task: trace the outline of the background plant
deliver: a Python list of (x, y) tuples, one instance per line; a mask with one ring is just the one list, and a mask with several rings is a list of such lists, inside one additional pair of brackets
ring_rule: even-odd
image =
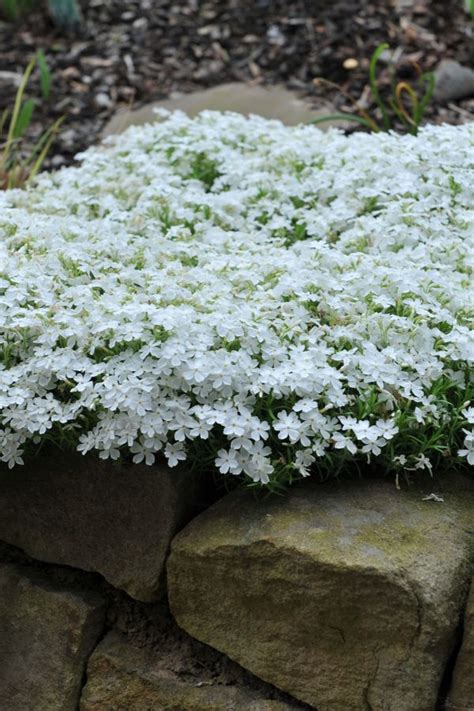
[(369, 72), (369, 86), (376, 108), (381, 116), (372, 115), (338, 85), (321, 78), (316, 79), (314, 83), (337, 89), (351, 102), (357, 114), (342, 113), (332, 114), (315, 119), (312, 123), (317, 124), (333, 120), (347, 120), (356, 122), (374, 132), (394, 130), (398, 120), (407, 132), (416, 135), (420, 127), (434, 92), (435, 80), (432, 72), (423, 73), (418, 70), (419, 76), (416, 86), (406, 81), (397, 81), (392, 70), (391, 92), (388, 99), (384, 100), (381, 95), (379, 79), (377, 75), (377, 67), (382, 54), (389, 49), (389, 44), (383, 43), (376, 48), (370, 59)]
[(31, 148), (25, 149), (24, 140), (32, 121), (34, 111), (38, 101), (33, 98), (25, 98), (26, 90), (33, 71), (37, 67), (39, 71), (41, 95), (44, 101), (49, 97), (51, 86), (51, 76), (43, 52), (39, 51), (26, 68), (17, 91), (12, 109), (6, 108), (0, 117), (0, 189), (6, 189), (22, 187), (34, 178), (40, 169), (49, 150), (55, 135), (62, 121), (62, 117), (44, 131), (36, 142)]
[[(55, 25), (60, 28), (68, 31), (72, 31), (78, 28), (83, 22), (82, 14), (78, 5), (77, 0), (49, 0), (43, 4), (47, 9)], [(17, 20), (37, 6), (38, 3), (33, 0), (0, 0), (0, 10), (5, 17), (10, 20)]]

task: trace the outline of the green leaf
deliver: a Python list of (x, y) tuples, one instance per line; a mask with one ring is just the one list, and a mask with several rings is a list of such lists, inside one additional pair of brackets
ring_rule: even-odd
[(382, 43), (375, 50), (371, 57), (369, 69), (369, 82), (372, 94), (376, 103), (381, 111), (385, 131), (390, 130), (391, 124), (388, 112), (385, 104), (380, 95), (376, 73), (377, 65), (381, 55), (386, 50), (391, 49), (387, 43)]
[(48, 98), (50, 94), (51, 84), (51, 74), (48, 66), (46, 60), (43, 50), (39, 49), (37, 53), (37, 61), (40, 74), (40, 80), (41, 92), (44, 99)]
[(19, 11), (17, 0), (2, 0), (1, 5), (2, 14), (9, 20), (14, 20), (18, 17)]
[(22, 15), (31, 10), (37, 0), (0, 0), (0, 14), (6, 18), (7, 20), (14, 21), (18, 20)]
[(17, 139), (23, 136), (23, 135), (30, 125), (33, 112), (35, 105), (35, 101), (32, 99), (27, 99), (23, 104), (20, 110), (15, 124), (13, 130), (13, 138)]

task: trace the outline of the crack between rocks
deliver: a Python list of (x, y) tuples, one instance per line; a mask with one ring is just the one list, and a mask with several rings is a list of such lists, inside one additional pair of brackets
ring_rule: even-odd
[(104, 639), (110, 630), (105, 619), (104, 618), (104, 623), (103, 628), (101, 633), (98, 637), (96, 642), (86, 659), (83, 673), (81, 679), (80, 685), (78, 690), (77, 701), (75, 707), (76, 711), (80, 711), (80, 706), (83, 692), (88, 680), (88, 673), (87, 673), (89, 661), (99, 645)]
[(416, 642), (420, 637), (422, 628), (423, 612), (423, 606), (420, 598), (415, 586), (404, 576), (401, 576), (407, 586), (413, 597), (416, 603), (416, 607), (417, 625), (411, 640), (410, 641), (408, 648), (407, 656), (405, 661), (409, 659)]
[[(416, 627), (412, 636), (408, 644), (407, 651), (402, 663), (406, 663), (411, 658), (413, 650), (417, 641), (420, 637), (422, 629), (423, 615), (423, 606), (415, 585), (412, 583), (404, 570), (400, 569), (400, 574), (399, 579), (402, 583), (404, 587), (413, 599), (415, 603)], [(363, 691), (363, 701), (365, 705), (364, 711), (376, 711), (370, 700), (370, 696), (375, 683), (380, 665), (380, 659), (378, 655), (379, 649), (373, 651), (375, 662), (375, 669), (370, 677), (366, 686)]]
[(373, 654), (375, 659), (375, 669), (371, 677), (369, 678), (368, 683), (364, 690), (363, 695), (363, 700), (365, 704), (365, 711), (375, 711), (375, 710), (370, 701), (370, 695), (372, 687), (373, 686), (377, 676), (380, 664), (380, 660), (378, 656), (378, 650), (375, 650)]

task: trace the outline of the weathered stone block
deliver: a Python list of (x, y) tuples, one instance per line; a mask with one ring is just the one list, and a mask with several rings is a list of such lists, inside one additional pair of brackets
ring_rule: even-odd
[(56, 453), (49, 457), (43, 456), (22, 467), (0, 470), (0, 539), (22, 549), (35, 558), (52, 563), (63, 564), (99, 573), (114, 586), (124, 590), (134, 598), (144, 601), (155, 600), (163, 591), (164, 563), (172, 537), (194, 513), (202, 495), (198, 479), (185, 469), (169, 469), (166, 465), (152, 467), (100, 460), (96, 457), (71, 454), (61, 457)]
[(463, 639), (461, 648), (457, 658), (454, 670), (447, 708), (451, 711), (474, 711), (474, 584), (473, 582), (468, 600), (464, 618), (463, 635)]
[(76, 711), (87, 660), (102, 631), (105, 612), (104, 604), (101, 598), (93, 594), (79, 592), (56, 586), (40, 575), (27, 572), (18, 566), (2, 565), (0, 570), (0, 708), (6, 711)]
[(286, 703), (265, 699), (260, 693), (235, 686), (226, 686), (200, 683), (195, 677), (180, 678), (155, 667), (152, 654), (133, 646), (117, 633), (112, 632), (107, 635), (94, 652), (90, 659), (87, 674), (87, 683), (83, 690), (80, 706), (80, 711), (103, 711), (108, 708), (117, 711), (174, 711), (181, 709), (185, 711), (290, 711), (294, 707)]
[(263, 679), (324, 711), (433, 711), (443, 671), (453, 647), (471, 567), (471, 552), (468, 529), (472, 525), (474, 502), (473, 484), (465, 477), (456, 482), (457, 489), (444, 494), (444, 502), (424, 501), (419, 490), (397, 491), (391, 482), (370, 481), (321, 485), (310, 482), (292, 488), (285, 497), (257, 500), (252, 493), (235, 492), (222, 500), (189, 524), (174, 540), (168, 566), (170, 607), (178, 622), (189, 634), (221, 651)]

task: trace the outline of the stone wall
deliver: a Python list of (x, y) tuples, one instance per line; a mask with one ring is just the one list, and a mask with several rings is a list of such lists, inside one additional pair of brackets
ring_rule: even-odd
[(45, 456), (26, 467), (0, 472), (0, 657), (0, 708), (10, 711), (99, 711), (131, 710), (216, 711), (314, 709), (321, 711), (469, 711), (474, 709), (474, 597), (468, 594), (473, 568), (474, 481), (466, 477), (449, 477), (436, 487), (437, 497), (430, 497), (434, 482), (400, 491), (390, 481), (368, 480), (295, 485), (285, 496), (263, 497), (242, 489), (218, 498), (206, 478), (181, 470), (104, 462), (90, 458)]

